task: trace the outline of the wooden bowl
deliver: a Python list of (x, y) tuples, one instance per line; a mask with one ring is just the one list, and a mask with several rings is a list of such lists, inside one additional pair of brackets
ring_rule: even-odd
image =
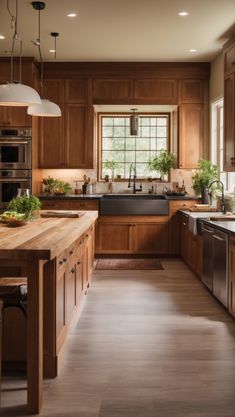
[(22, 220), (10, 219), (6, 221), (7, 228), (8, 227), (18, 227), (26, 225), (28, 223), (27, 220)]

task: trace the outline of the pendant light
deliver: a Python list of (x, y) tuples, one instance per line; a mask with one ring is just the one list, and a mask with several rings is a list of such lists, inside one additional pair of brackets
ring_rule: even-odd
[(61, 117), (61, 110), (59, 106), (53, 102), (48, 100), (44, 98), (44, 89), (43, 66), (43, 62), (41, 48), (41, 35), (40, 13), (45, 7), (45, 3), (40, 1), (33, 1), (32, 4), (33, 8), (38, 11), (38, 37), (35, 42), (33, 42), (38, 49), (41, 64), (40, 73), (41, 98), (41, 104), (33, 105), (28, 107), (27, 112), (30, 116), (47, 117)]
[(130, 135), (133, 136), (137, 136), (138, 134), (138, 114), (136, 113), (137, 109), (131, 109), (132, 113), (133, 112), (130, 117)]
[[(40, 104), (41, 100), (39, 95), (36, 90), (35, 90), (29, 86), (22, 84), (21, 80), (22, 54), (22, 40), (18, 34), (17, 30), (18, 24), (18, 0), (15, 0), (15, 6), (16, 10), (15, 12), (15, 16), (11, 13), (8, 6), (8, 11), (11, 17), (12, 25), (14, 29), (14, 32), (12, 40), (11, 57), (11, 73), (10, 82), (0, 85), (0, 106), (28, 106), (32, 104)], [(19, 80), (17, 81), (13, 80), (13, 57), (15, 46), (16, 41), (20, 41), (20, 50), (19, 73)]]

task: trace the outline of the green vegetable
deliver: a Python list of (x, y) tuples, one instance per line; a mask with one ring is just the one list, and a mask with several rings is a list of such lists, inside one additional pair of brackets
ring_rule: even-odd
[(8, 210), (23, 214), (25, 219), (32, 219), (35, 212), (41, 208), (41, 203), (39, 199), (35, 196), (31, 195), (32, 196), (25, 196), (17, 197), (11, 200), (8, 206)]
[(65, 194), (71, 191), (72, 189), (69, 183), (49, 176), (47, 178), (43, 178), (43, 183), (45, 186), (45, 192), (49, 194)]
[(16, 212), (17, 211), (5, 211), (0, 217), (2, 221), (13, 220), (24, 220), (25, 218), (25, 214)]

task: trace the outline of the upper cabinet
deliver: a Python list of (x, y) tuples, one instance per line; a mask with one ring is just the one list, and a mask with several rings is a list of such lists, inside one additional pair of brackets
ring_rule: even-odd
[(88, 101), (88, 80), (86, 79), (78, 79), (80, 80), (74, 79), (70, 79), (65, 80), (65, 102), (68, 103), (73, 103), (86, 104)]
[(179, 168), (190, 169), (197, 168), (198, 164), (198, 160), (202, 157), (203, 151), (204, 124), (204, 105), (192, 103), (193, 104), (181, 104), (179, 111)]
[(177, 79), (139, 79), (134, 81), (134, 99), (145, 100), (147, 99), (152, 101), (156, 104), (177, 104), (178, 95), (177, 92)]
[(199, 79), (200, 80), (194, 79), (195, 80), (189, 79), (185, 79), (187, 80), (181, 80), (179, 84), (180, 84), (180, 99), (181, 103), (202, 103), (204, 99), (204, 81)]
[(46, 79), (48, 80), (44, 80), (44, 94), (45, 98), (58, 104), (62, 103), (64, 102), (65, 92), (65, 83), (63, 79)]
[(224, 54), (224, 68), (225, 72), (224, 85), (224, 170), (229, 172), (231, 171), (235, 171), (235, 40), (233, 43), (229, 43), (227, 47), (225, 45)]
[(100, 101), (104, 101), (108, 104), (114, 101), (118, 102), (119, 100), (124, 101), (128, 99), (130, 100), (133, 96), (133, 81), (130, 79), (124, 80), (126, 79), (94, 79), (93, 82), (92, 94), (94, 103), (98, 103)]

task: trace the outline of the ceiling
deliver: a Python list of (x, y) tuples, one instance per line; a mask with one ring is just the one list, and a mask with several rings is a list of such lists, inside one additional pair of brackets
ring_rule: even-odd
[[(54, 40), (49, 33), (57, 30), (60, 34), (57, 44), (57, 60), (82, 61), (212, 61), (221, 50), (223, 43), (230, 37), (235, 25), (235, 0), (46, 0), (46, 9), (41, 12), (41, 41), (44, 60), (52, 60), (54, 55), (48, 51), (54, 47)], [(19, 0), (19, 14), (18, 31), (23, 40), (24, 56), (37, 56), (37, 51), (31, 40), (37, 38), (37, 12), (32, 7), (30, 1)], [(6, 39), (0, 41), (0, 55), (6, 56), (11, 47), (11, 38), (10, 17), (7, 11), (7, 0), (1, 0), (0, 5), (0, 35), (4, 35)], [(187, 10), (190, 14), (186, 17), (177, 16), (180, 10)], [(69, 12), (76, 12), (78, 17), (72, 18), (66, 17)], [(13, 12), (15, 5), (15, 0), (8, 0)], [(197, 52), (188, 52), (192, 48), (196, 48)]]

